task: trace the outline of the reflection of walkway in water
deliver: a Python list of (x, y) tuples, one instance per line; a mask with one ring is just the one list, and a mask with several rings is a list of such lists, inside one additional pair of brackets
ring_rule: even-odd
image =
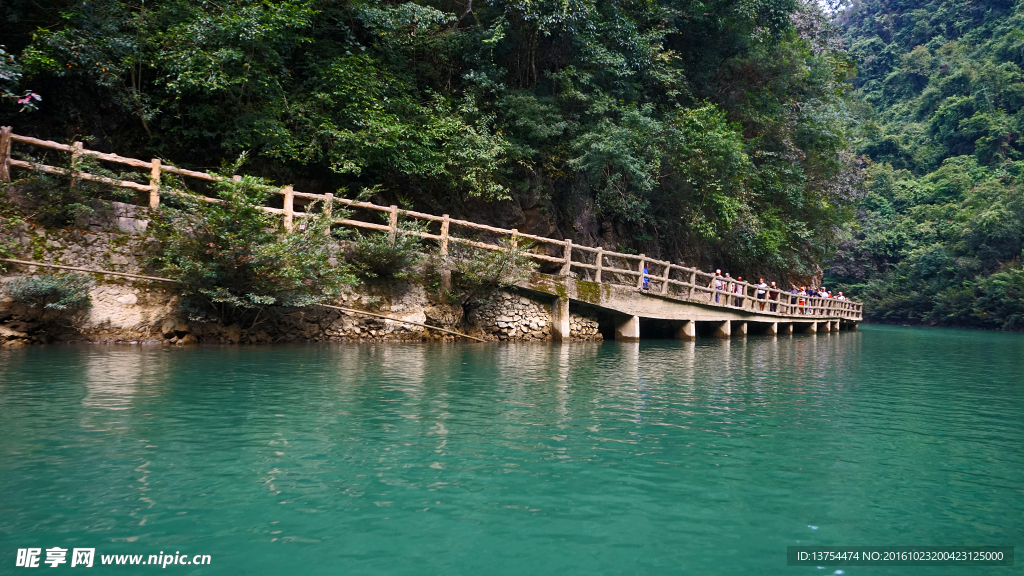
[(146, 383), (152, 383), (168, 370), (170, 359), (164, 350), (143, 351), (135, 348), (108, 350), (95, 350), (86, 352), (83, 373), (87, 393), (81, 404), (86, 407), (108, 410), (128, 410)]
[(138, 386), (138, 380), (142, 373), (141, 367), (135, 362), (112, 355), (103, 357), (93, 356), (85, 367), (86, 384), (88, 392), (82, 401), (83, 406), (111, 410), (128, 410), (131, 406), (133, 397)]

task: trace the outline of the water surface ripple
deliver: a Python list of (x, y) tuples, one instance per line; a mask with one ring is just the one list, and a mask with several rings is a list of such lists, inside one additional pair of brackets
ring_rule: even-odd
[[(721, 341), (535, 345), (327, 345), (171, 348), (57, 346), (0, 353), (0, 573), (12, 572), (17, 547), (96, 547), (98, 554), (210, 553), (210, 567), (168, 566), (173, 574), (834, 574), (834, 568), (785, 567), (787, 545), (1015, 545), (1024, 554), (1024, 336), (977, 332), (865, 326), (859, 333)], [(939, 574), (1022, 573), (1014, 568), (843, 568), (845, 574)], [(155, 568), (95, 567), (89, 574), (149, 572)]]

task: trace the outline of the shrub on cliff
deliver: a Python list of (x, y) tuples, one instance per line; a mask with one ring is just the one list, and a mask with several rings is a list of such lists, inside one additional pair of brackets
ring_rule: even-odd
[(435, 268), (446, 268), (452, 271), (453, 294), (461, 299), (463, 306), (472, 308), (481, 304), (490, 298), (497, 289), (510, 286), (528, 278), (537, 267), (537, 263), (529, 255), (529, 246), (516, 244), (503, 239), (500, 243), (504, 250), (488, 250), (457, 242), (450, 245), (450, 251), (447, 257), (438, 257), (435, 261)]
[(4, 285), (4, 289), (14, 302), (26, 305), (31, 308), (35, 308), (41, 311), (50, 310), (69, 312), (81, 310), (91, 307), (90, 291), (90, 281), (88, 277), (78, 274), (43, 274), (36, 276), (11, 280)]
[(409, 232), (423, 232), (427, 229), (426, 224), (413, 221), (402, 222), (400, 229), (394, 236), (386, 232), (378, 232), (363, 235), (358, 232), (347, 250), (346, 258), (353, 266), (357, 274), (366, 278), (408, 278), (417, 264), (423, 260), (421, 237)]
[(316, 214), (304, 219), (295, 232), (286, 233), (280, 230), (279, 218), (260, 209), (274, 190), (257, 178), (245, 177), (238, 181), (225, 179), (212, 185), (220, 202), (213, 203), (195, 194), (168, 194), (169, 201), (158, 210), (153, 219), (154, 234), (160, 242), (160, 253), (156, 262), (163, 272), (180, 281), (186, 310), (194, 317), (216, 319), (229, 323), (257, 315), (267, 306), (306, 306), (328, 301), (338, 294), (342, 286), (358, 283), (348, 264), (336, 261), (335, 243), (328, 238), (329, 222)]

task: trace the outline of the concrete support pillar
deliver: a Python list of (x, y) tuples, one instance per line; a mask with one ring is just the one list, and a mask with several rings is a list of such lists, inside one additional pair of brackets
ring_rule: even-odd
[(817, 332), (817, 322), (809, 322), (805, 324), (805, 333), (816, 334)]
[(679, 329), (676, 334), (676, 338), (682, 340), (696, 340), (696, 322), (691, 320), (685, 320)]
[(771, 322), (773, 323), (768, 323), (765, 332), (766, 335), (774, 336), (778, 334), (778, 322)]
[(639, 341), (640, 337), (639, 329), (640, 325), (639, 316), (631, 316), (623, 320), (616, 326), (615, 337), (615, 341), (634, 342)]
[(836, 320), (832, 321), (832, 331), (837, 333), (840, 329), (840, 322), (839, 320)]
[(716, 328), (714, 336), (717, 338), (731, 338), (731, 321), (724, 321), (719, 324)]
[(733, 333), (738, 336), (746, 337), (748, 332), (748, 326), (747, 322), (737, 322), (733, 329)]
[(818, 326), (819, 331), (825, 332), (826, 333), (831, 332), (832, 323), (830, 321), (827, 321), (823, 322), (819, 322), (819, 328)]
[(554, 342), (568, 342), (570, 339), (570, 315), (569, 308), (570, 298), (558, 297), (552, 305), (551, 317), (552, 331), (552, 338)]
[(784, 323), (782, 329), (782, 333), (786, 335), (794, 335), (794, 323), (788, 322), (789, 323)]
[(848, 324), (848, 328), (847, 329), (851, 331), (856, 331), (858, 330), (858, 326), (859, 324), (855, 322), (852, 322)]

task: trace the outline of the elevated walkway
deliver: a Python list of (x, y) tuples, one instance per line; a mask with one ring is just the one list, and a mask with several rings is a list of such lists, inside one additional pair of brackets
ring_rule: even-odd
[[(758, 299), (758, 286), (662, 260), (573, 244), (572, 240), (542, 237), (457, 219), (341, 198), (330, 194), (314, 194), (295, 191), (292, 186), (283, 186), (262, 210), (279, 216), (285, 233), (301, 233), (306, 229), (304, 218), (327, 218), (332, 225), (382, 231), (394, 237), (399, 234), (415, 235), (436, 247), (440, 256), (447, 256), (452, 243), (497, 251), (520, 250), (533, 259), (544, 273), (536, 273), (517, 286), (524, 290), (552, 297), (556, 339), (569, 338), (570, 305), (587, 307), (600, 312), (614, 327), (614, 337), (624, 340), (639, 339), (645, 323), (657, 322), (658, 331), (686, 338), (707, 334), (723, 337), (751, 332), (784, 333), (855, 329), (862, 316), (862, 304), (848, 300), (794, 295), (770, 288)], [(207, 182), (224, 181), (224, 176), (179, 168), (157, 159), (141, 160), (85, 149), (80, 141), (70, 145), (14, 134), (9, 126), (0, 128), (0, 180), (9, 181), (12, 168), (67, 175), (79, 179), (137, 191), (142, 204), (155, 211), (164, 197), (186, 194), (214, 203), (224, 200), (160, 184), (164, 173), (174, 174), (179, 187), (189, 179)], [(11, 154), (14, 142), (69, 154), (68, 168), (17, 159)], [(91, 157), (102, 163), (135, 169), (117, 179), (80, 171), (82, 157)], [(402, 229), (399, 217), (425, 222), (425, 229)], [(380, 224), (355, 217), (379, 217), (382, 212), (389, 223)], [(442, 286), (450, 282), (450, 272), (442, 271)]]
[(664, 294), (646, 289), (581, 280), (571, 277), (537, 273), (516, 286), (522, 290), (551, 298), (553, 334), (556, 341), (569, 339), (569, 319), (572, 306), (597, 311), (610, 330), (614, 329), (614, 340), (635, 341), (646, 335), (645, 324), (657, 336), (670, 336), (682, 339), (696, 339), (698, 335), (725, 338), (750, 334), (780, 334), (834, 332), (857, 329), (860, 314), (851, 314), (850, 308), (800, 305), (795, 296), (784, 294), (781, 300), (760, 299), (701, 288), (684, 296)]

